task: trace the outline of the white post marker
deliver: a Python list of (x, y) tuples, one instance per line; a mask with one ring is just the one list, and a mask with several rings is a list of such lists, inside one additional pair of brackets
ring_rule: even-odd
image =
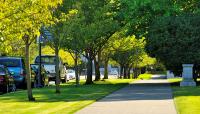
[(169, 70), (167, 70), (167, 79), (174, 78), (174, 73)]
[(185, 64), (181, 65), (183, 66), (183, 72), (182, 77), (183, 79), (181, 83), (180, 82), (180, 86), (196, 86), (196, 84), (193, 79), (193, 64)]

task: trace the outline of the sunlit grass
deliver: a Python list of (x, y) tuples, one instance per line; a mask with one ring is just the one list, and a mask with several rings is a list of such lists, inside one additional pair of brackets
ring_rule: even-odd
[(138, 76), (138, 79), (147, 79), (145, 80), (151, 79), (152, 74), (142, 74)]
[[(179, 82), (183, 79), (179, 78), (174, 78), (176, 79), (169, 79), (169, 80), (172, 84), (172, 88), (173, 92), (174, 100), (178, 114), (200, 114), (200, 88), (199, 86), (195, 87), (179, 87)], [(175, 83), (177, 84), (174, 84)]]
[(95, 82), (95, 84), (91, 85), (83, 85), (84, 81), (81, 81), (81, 85), (78, 87), (75, 86), (74, 81), (70, 82), (67, 84), (62, 84), (61, 87), (61, 94), (55, 94), (55, 88), (54, 86), (37, 89), (33, 89), (33, 93), (36, 100), (35, 102), (29, 102), (27, 101), (27, 97), (26, 90), (20, 91), (18, 91), (14, 93), (10, 93), (2, 95), (0, 95), (0, 114), (56, 114), (66, 114), (73, 113), (78, 110), (88, 105), (105, 96), (112, 92), (117, 90), (123, 87), (129, 83), (133, 81), (134, 80), (128, 79), (110, 79), (112, 80), (107, 80)]
[(172, 78), (167, 80), (171, 83), (178, 83), (182, 81), (182, 78)]

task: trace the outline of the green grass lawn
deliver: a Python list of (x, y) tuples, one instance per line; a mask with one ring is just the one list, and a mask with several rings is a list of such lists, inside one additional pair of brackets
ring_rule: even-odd
[(178, 114), (200, 114), (200, 86), (194, 87), (179, 87), (179, 83), (182, 79), (178, 78), (180, 79), (176, 78), (178, 79), (171, 79), (168, 81), (172, 82), (172, 87), (174, 98), (175, 103)]
[(152, 74), (142, 74), (138, 76), (138, 79), (147, 79), (145, 80), (151, 79)]
[(95, 82), (95, 84), (91, 85), (83, 85), (83, 81), (82, 81), (80, 86), (78, 87), (74, 86), (74, 82), (70, 82), (67, 84), (62, 84), (61, 87), (61, 94), (55, 94), (55, 87), (53, 86), (37, 89), (33, 89), (33, 93), (36, 100), (35, 102), (29, 102), (27, 101), (27, 97), (26, 90), (20, 91), (18, 91), (14, 93), (10, 93), (2, 95), (0, 95), (0, 114), (66, 114), (73, 113), (78, 110), (88, 105), (105, 96), (112, 92), (117, 90), (123, 87), (129, 83), (133, 81), (134, 80), (128, 79), (110, 79), (103, 81)]
[(175, 86), (174, 83), (175, 85), (176, 83), (177, 87), (182, 80), (182, 78), (172, 78), (167, 80), (171, 83), (171, 85)]

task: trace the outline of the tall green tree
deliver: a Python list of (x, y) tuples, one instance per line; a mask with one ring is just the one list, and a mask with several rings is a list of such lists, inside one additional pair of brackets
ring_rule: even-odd
[(112, 9), (115, 4), (109, 0), (91, 0), (87, 1), (81, 0), (78, 5), (75, 6), (78, 12), (77, 11), (77, 16), (75, 17), (67, 24), (66, 29), (70, 31), (66, 33), (68, 33), (68, 37), (72, 42), (76, 41), (74, 45), (77, 49), (77, 51), (83, 52), (82, 54), (86, 57), (88, 62), (87, 67), (87, 77), (86, 84), (90, 84), (93, 83), (92, 80), (92, 62), (102, 47), (114, 33), (118, 28), (119, 26), (116, 20), (114, 20), (114, 16), (115, 14)]
[[(64, 26), (64, 22), (68, 21), (68, 18), (74, 14), (74, 12), (62, 12), (63, 7), (61, 4), (53, 13), (54, 23), (49, 26), (48, 26), (47, 30), (51, 33), (51, 37), (48, 43), (52, 48), (55, 52), (56, 62), (56, 69), (55, 67), (56, 73), (56, 93), (60, 93), (60, 74), (61, 76), (59, 69), (59, 52), (62, 47), (62, 43), (65, 39), (66, 31), (65, 33)], [(64, 80), (63, 81), (64, 83)]]
[(178, 16), (162, 17), (154, 21), (154, 22), (151, 27), (152, 31), (150, 31), (149, 36), (147, 42), (148, 43), (147, 48), (148, 52), (153, 56), (157, 58), (166, 65), (167, 69), (172, 70), (177, 74), (181, 74), (182, 68), (182, 64), (190, 63), (195, 64), (199, 64), (200, 60), (199, 59), (200, 52), (198, 50), (199, 46), (200, 46), (198, 42), (199, 40), (199, 32), (198, 32), (200, 29), (199, 25), (200, 21), (199, 22), (200, 17), (199, 15), (189, 14), (183, 14), (185, 15)]
[(111, 57), (114, 60), (118, 63), (119, 63), (121, 69), (120, 73), (120, 77), (124, 76), (124, 78), (130, 78), (130, 71), (134, 64), (139, 62), (142, 56), (145, 52), (144, 48), (146, 43), (144, 38), (142, 39), (136, 39), (135, 36), (130, 36), (128, 37), (122, 38), (116, 41), (116, 45), (115, 50), (116, 50)]
[[(152, 44), (152, 48), (153, 47), (155, 47), (151, 42), (151, 44), (149, 44), (150, 40), (153, 40), (154, 44), (156, 41), (160, 47), (160, 45), (159, 43), (160, 41), (158, 39), (156, 40), (153, 39), (154, 35), (151, 34), (154, 31), (151, 26), (153, 21), (160, 17), (166, 18), (164, 17), (175, 17), (186, 13), (186, 14), (190, 13), (191, 14), (199, 14), (199, 1), (197, 0), (187, 1), (189, 0), (170, 0), (172, 1), (166, 0), (161, 0), (163, 1), (157, 0), (121, 0), (119, 18), (120, 18), (125, 21), (124, 22), (127, 27), (128, 28), (126, 33), (127, 35), (131, 35), (133, 34), (140, 38), (140, 37), (145, 36), (147, 39), (147, 44), (150, 45)], [(150, 33), (152, 38), (149, 39), (148, 37), (149, 33)], [(158, 28), (161, 27), (157, 22)], [(152, 27), (155, 29), (158, 29), (154, 27)], [(152, 54), (153, 52), (148, 52)], [(175, 67), (173, 68), (177, 68), (179, 67)], [(158, 48), (160, 48), (159, 47), (155, 46)], [(151, 50), (153, 49), (148, 49)], [(168, 52), (164, 53), (165, 54)]]
[[(85, 19), (86, 25), (86, 29), (89, 34), (86, 34), (86, 38), (90, 38), (90, 42), (87, 42), (86, 48), (85, 49), (86, 57), (88, 60), (88, 71), (86, 83), (88, 84), (92, 83), (92, 59), (93, 61), (100, 50), (101, 52), (102, 47), (108, 40), (116, 31), (118, 28), (118, 23), (114, 18), (115, 13), (111, 10), (113, 5), (115, 5), (115, 3), (111, 3), (109, 0), (97, 0), (95, 1), (91, 1), (91, 3), (89, 7), (87, 3), (88, 2), (83, 3), (82, 10), (83, 8), (84, 13), (83, 13), (85, 17), (88, 17)], [(91, 16), (87, 15), (89, 14), (94, 14)], [(90, 6), (93, 6), (91, 9)], [(99, 78), (95, 79), (98, 80), (99, 80)], [(99, 70), (98, 67), (97, 70)]]
[(103, 62), (104, 68), (104, 78), (102, 79), (106, 79), (110, 78), (108, 76), (109, 73), (108, 70), (108, 66), (109, 62), (111, 59), (111, 58), (116, 51), (118, 51), (119, 44), (121, 37), (125, 36), (123, 35), (124, 31), (121, 30), (116, 32), (111, 36), (111, 39), (110, 37), (108, 41), (103, 47), (101, 53), (101, 59), (100, 57), (102, 64)]
[[(182, 70), (182, 68), (181, 64), (187, 61), (192, 60), (196, 61), (195, 56), (195, 52), (194, 55), (185, 57), (184, 59), (182, 58), (185, 54), (186, 49), (185, 51), (184, 49), (184, 53), (181, 48), (184, 48), (184, 45), (190, 45), (191, 42), (195, 42), (194, 37), (198, 35), (194, 33), (198, 28), (194, 23), (198, 24), (198, 21), (200, 4), (198, 0), (191, 0), (193, 1), (184, 0), (178, 1), (180, 0), (176, 0), (172, 1), (167, 1), (165, 2), (169, 4), (166, 9), (163, 9), (163, 14), (157, 15), (152, 18), (152, 20), (149, 24), (148, 30), (147, 45), (147, 50), (151, 56), (153, 56), (162, 61), (167, 68), (172, 70), (178, 75), (182, 73), (181, 68)], [(190, 33), (191, 34), (186, 34), (182, 31), (186, 31)], [(195, 44), (191, 46), (194, 50), (195, 46)], [(194, 53), (191, 51), (187, 51), (187, 53)], [(160, 3), (157, 5), (161, 7)], [(188, 57), (192, 57), (193, 59), (189, 58), (186, 57)], [(173, 46), (169, 48), (168, 49), (169, 46)], [(193, 63), (192, 61), (189, 62)]]
[(52, 18), (52, 8), (58, 7), (57, 6), (60, 2), (61, 4), (61, 0), (55, 1), (48, 1), (48, 4), (45, 0), (37, 1), (29, 1), (25, 0), (21, 1), (13, 1), (9, 0), (7, 1), (2, 1), (1, 4), (1, 14), (1, 18), (0, 16), (1, 24), (0, 22), (1, 28), (1, 36), (6, 39), (11, 40), (9, 39), (17, 35), (18, 36), (14, 38), (18, 38), (22, 40), (25, 46), (26, 69), (26, 74), (27, 92), (29, 101), (31, 101), (35, 100), (35, 99), (32, 94), (30, 76), (30, 62), (29, 58), (30, 58), (29, 50), (30, 46), (35, 39), (36, 39), (39, 34), (39, 31), (42, 25), (48, 24)]
[[(70, 25), (72, 18), (73, 20), (77, 13), (77, 11), (78, 10), (74, 9), (74, 5), (75, 5), (80, 2), (79, 1), (69, 0), (64, 0), (62, 5), (59, 6), (54, 13), (54, 17), (55, 17), (57, 22), (55, 22), (56, 24), (51, 26), (48, 28), (49, 30), (53, 35), (53, 42), (50, 42), (50, 45), (55, 49), (56, 55), (58, 54), (56, 51), (62, 49), (69, 52), (74, 60), (75, 69), (76, 79), (77, 85), (79, 85), (78, 72), (78, 57), (80, 52), (79, 51), (76, 43), (79, 43), (76, 41), (76, 37), (72, 42), (70, 35), (74, 35), (78, 36), (74, 33), (77, 31), (75, 26), (71, 28), (71, 23)], [(58, 80), (56, 81), (57, 89), (56, 91), (58, 91), (60, 81)], [(58, 77), (57, 80), (59, 77), (59, 73), (58, 75), (57, 73)], [(56, 92), (58, 93), (60, 92)], [(57, 47), (57, 50), (56, 49)]]

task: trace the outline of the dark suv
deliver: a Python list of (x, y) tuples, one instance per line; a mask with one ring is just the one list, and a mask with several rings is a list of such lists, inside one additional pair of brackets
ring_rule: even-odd
[(25, 88), (26, 87), (25, 83), (26, 85), (25, 76), (26, 76), (25, 67), (24, 59), (20, 57), (0, 57), (0, 64), (7, 66), (8, 69), (12, 74), (15, 81), (15, 83), (17, 87), (21, 87)]
[(7, 68), (8, 67), (3, 66), (5, 65), (0, 65), (0, 91), (3, 92), (7, 93), (7, 92), (11, 91), (15, 91), (16, 89), (16, 88), (13, 77), (12, 78), (11, 74)]

